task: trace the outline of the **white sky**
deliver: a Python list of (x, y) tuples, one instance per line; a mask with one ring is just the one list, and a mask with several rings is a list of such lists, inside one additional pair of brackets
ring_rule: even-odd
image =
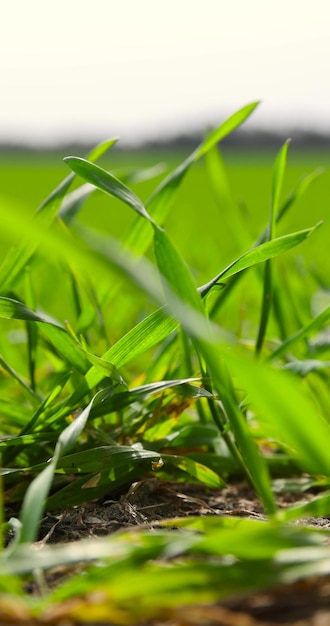
[(0, 142), (11, 140), (43, 143), (65, 140), (101, 138), (119, 134), (124, 142), (165, 135), (174, 131), (219, 121), (236, 109), (256, 99), (264, 101), (249, 124), (283, 125), (287, 128), (302, 126), (330, 131), (330, 0), (28, 0), (0, 0)]

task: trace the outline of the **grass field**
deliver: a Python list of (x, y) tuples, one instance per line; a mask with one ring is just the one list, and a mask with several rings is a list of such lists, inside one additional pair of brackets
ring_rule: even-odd
[[(184, 605), (213, 602), (243, 591), (330, 573), (329, 531), (289, 523), (299, 518), (329, 516), (330, 445), (329, 230), (330, 157), (319, 154), (296, 154), (286, 143), (274, 154), (218, 152), (217, 142), (246, 119), (254, 108), (253, 104), (241, 110), (212, 133), (191, 156), (177, 154), (155, 162), (153, 154), (124, 156), (107, 143), (86, 159), (71, 157), (62, 163), (49, 159), (0, 163), (1, 192), (0, 333), (0, 406), (3, 489), (2, 554), (0, 558), (0, 618), (10, 620), (20, 606), (22, 624), (33, 616), (88, 621), (111, 621), (122, 625), (161, 617)], [(86, 540), (61, 546), (35, 545), (45, 512), (61, 514), (74, 506), (117, 498), (134, 483), (156, 476), (163, 482), (199, 483), (205, 490), (222, 488), (238, 477), (251, 487), (263, 508), (265, 521), (222, 516), (194, 517), (118, 533), (108, 538)], [(281, 477), (281, 491), (296, 490), (296, 502), (280, 509), (276, 497)], [(68, 575), (51, 592), (48, 571), (61, 566)], [(165, 170), (148, 169), (163, 160), (169, 161)], [(56, 186), (71, 172), (77, 175), (62, 185)], [(100, 157), (104, 170), (93, 163)], [(311, 174), (320, 165), (325, 171)]]
[[(183, 254), (189, 254), (189, 262), (203, 270), (205, 257), (188, 245), (192, 233), (196, 232), (210, 243), (210, 231), (216, 223), (217, 236), (227, 252), (231, 242), (226, 235), (221, 239), (223, 228), (223, 218), (213, 190), (210, 186), (204, 164), (199, 162), (187, 175), (174, 201), (173, 209), (166, 222), (171, 233), (180, 243)], [(322, 239), (320, 244), (311, 241), (303, 256), (313, 261), (316, 252), (321, 272), (324, 265), (323, 245), (329, 238), (329, 209), (328, 200), (330, 181), (330, 153), (298, 151), (291, 145), (283, 188), (283, 196), (288, 193), (301, 177), (318, 168), (324, 168), (324, 173), (301, 199), (282, 227), (282, 231), (307, 226), (313, 219), (324, 220), (324, 226), (317, 236)], [(223, 151), (229, 183), (233, 198), (239, 207), (237, 211), (246, 216), (246, 225), (251, 237), (256, 236), (261, 224), (265, 224), (268, 218), (272, 169), (275, 153), (255, 151), (250, 152), (228, 149)], [(21, 202), (31, 214), (53, 188), (64, 178), (68, 171), (61, 154), (47, 155), (42, 158), (35, 154), (28, 158), (0, 158), (1, 193)], [(80, 218), (87, 224), (105, 229), (110, 234), (121, 237), (134, 218), (128, 208), (97, 192), (91, 201), (87, 201)], [(114, 147), (111, 157), (105, 157), (102, 162), (114, 172), (154, 166), (158, 163), (171, 168), (187, 157), (186, 153), (143, 153), (117, 151)], [(143, 200), (147, 198), (160, 178), (131, 186)], [(203, 210), (203, 228), (201, 229), (201, 206)], [(112, 206), (118, 206), (113, 219)], [(318, 255), (321, 249), (322, 259)], [(187, 227), (187, 220), (191, 226)]]

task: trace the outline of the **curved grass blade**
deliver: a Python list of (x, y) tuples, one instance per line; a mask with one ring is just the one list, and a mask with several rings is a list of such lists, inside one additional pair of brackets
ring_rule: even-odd
[(171, 468), (176, 467), (199, 482), (207, 486), (218, 488), (224, 486), (223, 480), (211, 469), (193, 460), (182, 456), (162, 455), (156, 451), (117, 445), (118, 446), (107, 446), (67, 456), (60, 460), (58, 464), (58, 470), (71, 474), (74, 469), (77, 474), (86, 472), (74, 482), (64, 487), (50, 497), (47, 502), (47, 510), (54, 510), (80, 504), (115, 492), (120, 488), (140, 479), (146, 472), (159, 471), (152, 468), (156, 465), (161, 464), (171, 473)]
[[(73, 222), (73, 221), (79, 212), (83, 204), (88, 197), (98, 189), (91, 183), (85, 183), (77, 189), (66, 195), (62, 203), (59, 215), (64, 222), (68, 225)], [(160, 163), (157, 165), (146, 169), (120, 172), (117, 176), (124, 183), (138, 183), (152, 179), (158, 176), (164, 172), (166, 168), (165, 164)]]
[(60, 323), (46, 315), (33, 312), (21, 302), (10, 298), (0, 297), (0, 318), (13, 319), (17, 319), (40, 323), (42, 324), (41, 330), (48, 338), (56, 350), (72, 365), (84, 375), (89, 368), (89, 362), (79, 347), (71, 338), (64, 328)]
[[(149, 198), (146, 203), (147, 210), (158, 225), (163, 223), (172, 205), (176, 193), (185, 176), (192, 164), (196, 162), (217, 144), (244, 122), (252, 113), (258, 105), (258, 102), (254, 102), (242, 108), (222, 123), (219, 127), (212, 131), (194, 152), (162, 181)], [(146, 224), (140, 220), (136, 220), (125, 243), (133, 251), (138, 254), (143, 254), (148, 248), (152, 240), (152, 236), (151, 232), (147, 230)]]
[[(226, 484), (215, 471), (206, 465), (200, 463), (193, 459), (186, 456), (170, 455), (162, 455), (162, 461), (167, 465), (176, 467), (190, 476), (196, 481), (205, 485), (210, 488), (222, 488), (226, 486)], [(167, 467), (165, 467), (166, 470), (169, 471)]]
[(209, 150), (240, 126), (254, 111), (259, 104), (259, 101), (255, 101), (243, 107), (233, 114), (219, 127), (211, 132), (208, 136), (197, 149), (195, 152), (194, 161), (205, 155)]
[(252, 248), (235, 260), (210, 281), (197, 289), (204, 298), (208, 292), (222, 280), (227, 279), (236, 274), (255, 265), (266, 261), (287, 251), (301, 243), (315, 231), (323, 223), (319, 222), (313, 227), (282, 236), (262, 244), (255, 248)]
[(21, 302), (14, 299), (0, 296), (0, 317), (6, 319), (15, 319), (29, 321), (41, 322), (51, 324), (59, 328), (63, 328), (58, 322), (45, 315), (39, 314), (36, 313), (27, 307)]
[(193, 398), (210, 397), (211, 395), (208, 391), (200, 387), (187, 384), (201, 380), (196, 378), (185, 378), (187, 379), (168, 380), (152, 383), (128, 390), (119, 391), (115, 394), (111, 393), (110, 387), (110, 396), (107, 388), (101, 391), (97, 401), (94, 405), (91, 411), (91, 416), (94, 418), (116, 411), (120, 410), (127, 406), (131, 405), (135, 402), (140, 402), (148, 397), (166, 390), (174, 388), (182, 388), (182, 395), (185, 396), (189, 391), (189, 398)]
[(73, 156), (69, 156), (64, 158), (65, 163), (77, 174), (85, 180), (104, 192), (121, 200), (135, 211), (141, 216), (145, 218), (154, 225), (154, 221), (146, 210), (142, 202), (127, 186), (114, 176), (102, 168), (82, 158)]

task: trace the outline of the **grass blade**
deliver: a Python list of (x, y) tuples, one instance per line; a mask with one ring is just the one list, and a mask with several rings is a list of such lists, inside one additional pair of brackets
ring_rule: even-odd
[[(155, 229), (155, 254), (160, 272), (165, 278), (174, 293), (181, 296), (181, 300), (189, 305), (200, 314), (198, 321), (190, 316), (189, 325), (187, 326), (187, 312), (183, 313), (177, 300), (172, 303), (173, 308), (184, 329), (190, 335), (195, 346), (204, 358), (208, 368), (208, 373), (221, 400), (235, 437), (236, 443), (242, 454), (244, 461), (244, 469), (262, 500), (268, 513), (274, 513), (276, 509), (274, 500), (271, 490), (267, 469), (248, 430), (245, 419), (238, 406), (231, 379), (212, 338), (201, 299), (198, 295), (190, 273), (176, 250), (164, 231)], [(167, 300), (171, 301), (171, 293), (166, 289)], [(241, 458), (238, 451), (237, 458)], [(209, 340), (205, 339), (208, 334)]]
[[(165, 338), (178, 327), (178, 323), (174, 318), (167, 315), (164, 309), (158, 309), (123, 336), (107, 351), (102, 355), (102, 359), (113, 364), (117, 368), (121, 367), (161, 341)], [(90, 390), (94, 389), (96, 385), (100, 383), (104, 376), (97, 367), (92, 366), (86, 374), (84, 379), (75, 391), (69, 401), (70, 406), (74, 406)]]
[(135, 211), (141, 216), (145, 218), (153, 224), (153, 220), (146, 210), (142, 202), (124, 183), (102, 168), (82, 158), (73, 156), (67, 156), (64, 160), (67, 165), (77, 174), (85, 180), (104, 192), (121, 200)]
[(84, 374), (89, 368), (89, 362), (78, 345), (74, 342), (66, 331), (64, 327), (60, 325), (57, 321), (45, 315), (36, 313), (31, 310), (22, 303), (13, 299), (4, 297), (0, 297), (0, 317), (8, 319), (20, 319), (31, 322), (41, 323), (41, 327), (42, 333), (46, 335), (56, 350), (72, 365), (79, 371)]
[[(267, 240), (270, 241), (274, 239), (275, 235), (276, 218), (279, 208), (284, 176), (286, 165), (289, 142), (286, 142), (280, 151), (275, 162), (272, 183), (272, 189), (270, 207), (270, 212), (267, 236)], [(261, 312), (255, 350), (257, 356), (261, 351), (265, 336), (272, 304), (273, 281), (272, 280), (272, 265), (270, 260), (267, 260), (264, 270), (263, 292)]]
[(322, 224), (318, 223), (310, 228), (277, 238), (262, 244), (255, 248), (252, 248), (235, 260), (210, 281), (197, 289), (204, 298), (210, 290), (222, 280), (227, 279), (236, 274), (255, 265), (266, 261), (287, 251), (303, 242), (308, 237)]
[(309, 336), (322, 328), (329, 319), (330, 317), (330, 306), (329, 306), (312, 320), (306, 326), (302, 328), (296, 333), (292, 336), (287, 339), (276, 349), (269, 355), (267, 360), (273, 360), (280, 357), (292, 347), (295, 343), (304, 338)]
[[(191, 166), (196, 162), (245, 121), (253, 112), (259, 103), (253, 102), (238, 111), (224, 122), (217, 128), (213, 130), (192, 154), (164, 179), (147, 200), (146, 205), (148, 211), (157, 224), (163, 224), (163, 223), (172, 205), (175, 195)], [(152, 239), (152, 233), (147, 230), (147, 225), (137, 219), (133, 226), (125, 243), (131, 250), (138, 254), (143, 254), (148, 248)]]
[(57, 464), (61, 456), (65, 455), (68, 451), (75, 443), (85, 427), (90, 414), (91, 409), (97, 396), (97, 393), (88, 405), (81, 413), (60, 435), (57, 442), (54, 455), (49, 463), (45, 468), (34, 480), (30, 485), (24, 498), (20, 519), (22, 526), (19, 543), (29, 543), (35, 541), (43, 513), (46, 499), (50, 490)]
[[(295, 186), (284, 201), (279, 210), (276, 217), (276, 223), (279, 223), (283, 218), (291, 207), (304, 195), (314, 181), (316, 181), (324, 171), (321, 167), (307, 175), (302, 177)], [(221, 304), (225, 302), (237, 283), (238, 283), (243, 274), (236, 274), (227, 289), (222, 291), (217, 298), (217, 299), (213, 304), (211, 312), (211, 316), (214, 316)], [(253, 246), (253, 247), (257, 247), (264, 243), (267, 239), (268, 227), (262, 232)]]
[(249, 394), (249, 400), (255, 404), (260, 412), (258, 419), (268, 435), (283, 443), (290, 448), (293, 457), (305, 471), (315, 474), (330, 475), (330, 459), (327, 448), (330, 444), (330, 426), (301, 390), (298, 382), (290, 373), (276, 371), (268, 365), (255, 362), (236, 353), (228, 351), (226, 357), (229, 363)]

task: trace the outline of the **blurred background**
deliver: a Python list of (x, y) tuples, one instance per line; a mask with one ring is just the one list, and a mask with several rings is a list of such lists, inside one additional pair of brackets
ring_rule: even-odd
[[(287, 333), (293, 332), (315, 315), (314, 291), (330, 303), (330, 271), (328, 253), (330, 234), (329, 203), (330, 189), (330, 83), (327, 75), (330, 57), (330, 2), (326, 0), (156, 0), (13, 0), (2, 3), (0, 19), (0, 208), (15, 221), (14, 228), (19, 231), (20, 215), (32, 215), (43, 201), (70, 172), (62, 157), (69, 155), (85, 156), (96, 143), (115, 136), (120, 140), (99, 163), (127, 183), (142, 200), (146, 202), (167, 173), (188, 157), (208, 131), (248, 103), (261, 100), (250, 118), (215, 150), (212, 159), (201, 159), (191, 167), (175, 195), (173, 205), (162, 222), (193, 273), (197, 284), (201, 285), (253, 245), (268, 224), (274, 162), (286, 138), (292, 138), (280, 203), (281, 207), (296, 194), (297, 200), (276, 228), (276, 236), (313, 226), (321, 220), (324, 224), (305, 243), (275, 260), (277, 286), (285, 295)], [(137, 224), (132, 210), (119, 200), (97, 191), (87, 198), (76, 217), (77, 222), (125, 242)], [(221, 308), (221, 323), (245, 339), (257, 335), (263, 272), (253, 271), (228, 307)], [(61, 320), (71, 319), (61, 268), (52, 269), (52, 281), (46, 268), (39, 270), (36, 288), (42, 308)], [(141, 308), (135, 294), (120, 294), (129, 301), (119, 318), (124, 331), (141, 318)], [(0, 266), (12, 241), (4, 241), (5, 219), (0, 227)], [(82, 178), (76, 177), (74, 186), (83, 185)], [(102, 276), (94, 279), (101, 290)]]
[[(2, 4), (0, 27), (0, 65), (1, 87), (0, 122), (0, 193), (23, 204), (31, 213), (69, 171), (61, 157), (70, 154), (84, 155), (95, 143), (110, 137), (120, 137), (120, 141), (107, 158), (107, 167), (119, 174), (126, 168), (145, 168), (161, 162), (169, 169), (185, 158), (198, 144), (205, 132), (249, 102), (260, 100), (260, 104), (246, 123), (221, 144), (233, 202), (240, 212), (251, 242), (268, 219), (272, 167), (277, 152), (288, 137), (292, 137), (284, 193), (288, 193), (301, 177), (319, 165), (326, 171), (303, 198), (298, 211), (286, 220), (282, 231), (305, 227), (322, 218), (325, 223), (322, 238), (330, 234), (328, 223), (330, 120), (330, 83), (327, 76), (330, 54), (330, 5), (328, 0), (248, 0), (158, 0), (58, 0), (52, 3), (41, 0), (14, 0)], [(191, 232), (201, 234), (200, 223), (202, 206), (206, 241), (217, 253), (223, 216), (219, 211), (219, 202), (201, 162), (189, 174), (177, 197), (176, 204), (166, 224), (186, 254), (191, 266), (201, 268), (205, 262), (202, 246), (191, 250)], [(109, 229), (109, 198), (96, 193), (92, 210), (88, 200), (81, 213), (81, 219), (103, 229)], [(116, 218), (111, 224), (112, 234), (119, 237), (132, 218), (129, 210), (115, 204)], [(222, 259), (229, 259), (243, 248), (233, 246), (234, 237), (222, 236)], [(158, 179), (132, 186), (143, 200), (147, 198), (157, 183)], [(320, 253), (320, 241), (315, 236), (315, 245), (308, 248), (312, 262)], [(219, 221), (218, 235), (214, 234), (214, 219)], [(212, 269), (206, 266), (203, 271), (208, 276)], [(215, 255), (215, 267), (219, 267), (219, 257)], [(185, 227), (188, 214), (190, 228)]]
[(92, 143), (107, 136), (120, 135), (122, 144), (131, 145), (168, 140), (181, 135), (198, 134), (249, 101), (262, 99), (262, 105), (249, 124), (250, 130), (328, 134), (330, 119), (330, 86), (327, 76), (330, 53), (329, 19), (330, 7), (328, 0), (281, 0), (265, 2), (261, 0), (169, 0), (156, 2), (152, 0), (77, 0), (49, 2), (42, 0), (16, 0), (3, 3), (1, 12), (0, 39), (1, 102), (0, 119), (0, 143), (46, 147), (77, 143)]

